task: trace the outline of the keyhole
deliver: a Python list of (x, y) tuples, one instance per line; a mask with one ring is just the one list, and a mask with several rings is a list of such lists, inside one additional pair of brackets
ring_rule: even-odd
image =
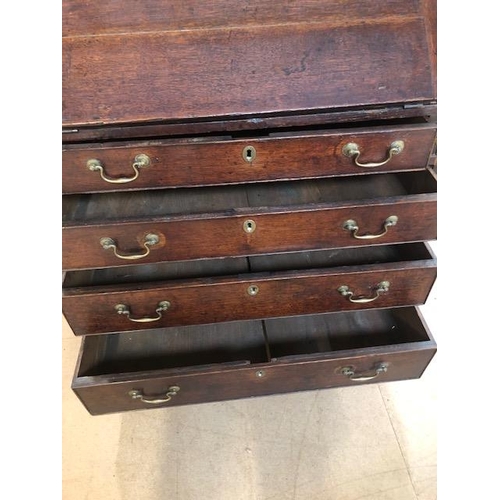
[(249, 163), (253, 162), (256, 157), (256, 151), (254, 147), (252, 146), (247, 146), (245, 147), (244, 147), (242, 152), (242, 156), (245, 161)]
[(252, 220), (245, 220), (243, 224), (244, 231), (248, 233), (252, 233), (255, 231), (256, 227), (256, 223)]

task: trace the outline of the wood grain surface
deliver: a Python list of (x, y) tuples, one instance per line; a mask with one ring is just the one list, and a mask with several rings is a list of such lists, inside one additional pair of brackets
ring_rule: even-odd
[[(436, 129), (434, 124), (421, 124), (333, 130), (274, 134), (270, 137), (214, 140), (209, 138), (171, 139), (101, 146), (94, 144), (63, 147), (62, 193), (121, 191), (170, 187), (183, 187), (325, 177), (344, 175), (361, 175), (384, 172), (423, 169), (427, 164), (434, 142)], [(382, 162), (387, 159), (390, 146), (396, 140), (404, 140), (404, 150), (384, 165), (376, 168), (363, 168), (355, 165), (353, 159), (345, 156), (341, 149), (348, 143), (358, 143), (361, 153), (359, 162)], [(102, 179), (99, 173), (90, 171), (87, 166), (88, 159), (96, 159), (100, 161), (109, 179), (130, 178), (135, 174), (132, 168), (136, 155), (147, 154), (152, 164), (140, 170), (139, 177), (132, 182), (121, 184), (109, 183)], [(251, 161), (244, 160), (244, 149), (249, 146), (255, 148), (255, 158)]]
[(151, 122), (165, 120), (188, 120), (212, 117), (232, 117), (271, 113), (323, 110), (355, 106), (421, 101), (435, 98), (425, 20), (420, 14), (388, 15), (382, 11), (372, 18), (356, 17), (291, 24), (239, 26), (209, 29), (145, 31), (140, 30), (105, 34), (83, 34), (63, 38), (63, 109), (62, 122), (64, 127)]
[[(298, 322), (301, 334), (298, 338), (290, 321), (274, 320), (266, 326), (271, 340), (269, 348), (272, 357), (273, 343), (277, 354), (283, 356), (272, 362), (267, 362), (264, 336), (259, 340), (256, 322), (245, 322), (252, 331), (251, 336), (232, 334), (242, 340), (246, 338), (254, 350), (248, 351), (244, 342), (235, 353), (230, 346), (236, 344), (230, 340), (226, 349), (222, 348), (228, 364), (201, 365), (181, 368), (164, 366), (172, 359), (167, 356), (161, 363), (161, 355), (149, 351), (148, 344), (157, 344), (162, 351), (170, 344), (175, 351), (175, 344), (186, 345), (187, 353), (206, 352), (203, 342), (184, 344), (181, 331), (172, 330), (150, 336), (146, 333), (112, 336), (92, 336), (84, 338), (80, 358), (80, 363), (72, 385), (74, 391), (92, 415), (200, 403), (332, 387), (355, 386), (360, 383), (352, 381), (340, 372), (342, 367), (351, 366), (357, 373), (372, 372), (377, 363), (388, 363), (388, 371), (365, 383), (376, 383), (420, 377), (436, 352), (435, 343), (415, 308), (402, 308), (393, 310), (376, 310), (351, 313), (340, 313), (317, 317), (311, 316)], [(129, 397), (129, 390), (140, 390), (149, 397), (164, 395), (169, 387), (174, 385), (180, 387), (179, 393), (168, 402), (157, 405), (147, 404)], [(353, 334), (362, 335), (356, 349), (335, 341), (336, 326), (339, 321), (339, 335)], [(279, 344), (279, 335), (292, 332), (287, 348)], [(212, 359), (220, 360), (221, 352), (217, 350)], [(241, 361), (231, 361), (239, 357)]]
[[(83, 335), (142, 330), (164, 327), (216, 323), (231, 321), (372, 308), (417, 305), (425, 302), (436, 277), (436, 261), (430, 260), (352, 266), (348, 267), (316, 269), (267, 273), (250, 273), (229, 278), (211, 278), (162, 282), (141, 282), (133, 284), (65, 289), (63, 295), (63, 312), (75, 335)], [(125, 304), (129, 309), (131, 318), (138, 319), (159, 317), (155, 311), (158, 303), (167, 300), (171, 304), (158, 321), (139, 323), (115, 312), (116, 304)], [(337, 291), (340, 286), (348, 286), (355, 298), (374, 298), (379, 284), (384, 281), (390, 282), (390, 289), (370, 303), (353, 303)], [(259, 291), (254, 295), (249, 294), (249, 286)]]
[[(121, 254), (145, 253), (144, 240), (149, 232), (158, 235), (159, 243), (151, 247), (150, 254), (133, 263), (147, 263), (255, 255), (280, 252), (349, 247), (431, 240), (436, 238), (436, 181), (428, 172), (364, 176), (323, 181), (311, 181), (216, 188), (200, 188), (196, 190), (137, 193), (114, 193), (110, 195), (85, 195), (82, 200), (76, 195), (65, 200), (63, 236), (63, 270), (98, 268), (130, 265), (130, 261), (117, 258), (111, 250), (104, 250), (100, 243), (101, 238), (108, 237), (115, 241)], [(359, 240), (343, 227), (346, 220), (353, 219), (359, 224), (359, 233), (376, 235), (382, 231), (385, 220), (394, 214), (399, 218), (397, 225), (390, 227), (385, 235), (377, 239)], [(255, 221), (255, 230), (250, 233), (244, 231), (248, 221)]]

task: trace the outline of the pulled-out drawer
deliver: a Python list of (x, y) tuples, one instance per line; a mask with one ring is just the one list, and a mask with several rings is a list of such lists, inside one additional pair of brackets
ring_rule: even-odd
[(164, 187), (187, 187), (350, 175), (383, 172), (425, 169), (435, 140), (436, 129), (434, 124), (422, 124), (373, 127), (272, 134), (263, 137), (245, 138), (212, 138), (168, 139), (100, 145), (94, 144), (66, 145), (63, 150), (62, 175), (63, 194), (166, 188)]
[(437, 180), (428, 170), (416, 172), (378, 174), (318, 180), (217, 187), (169, 189), (139, 192), (68, 195), (63, 197), (63, 246), (62, 257), (64, 270), (100, 268), (146, 263), (254, 255), (286, 252), (432, 240), (436, 238), (436, 202)]
[(418, 309), (406, 308), (372, 310), (257, 321), (227, 323), (202, 327), (171, 328), (148, 332), (84, 337), (72, 387), (89, 412), (94, 415), (115, 412), (217, 401), (291, 392), (416, 378), (420, 377), (435, 353), (436, 345)]
[(153, 329), (163, 327), (203, 324), (352, 310), (424, 304), (436, 277), (436, 260), (426, 243), (405, 244), (261, 256), (257, 257), (160, 264), (88, 271), (73, 271), (66, 274), (63, 291), (63, 312), (75, 335), (82, 335)]

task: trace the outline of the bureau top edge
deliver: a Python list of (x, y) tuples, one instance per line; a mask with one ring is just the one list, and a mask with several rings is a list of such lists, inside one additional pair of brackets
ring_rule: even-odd
[(390, 103), (385, 105), (349, 107), (332, 110), (315, 110), (311, 113), (304, 110), (294, 113), (272, 113), (242, 116), (211, 117), (197, 120), (160, 120), (114, 124), (62, 126), (62, 144), (122, 140), (147, 139), (153, 138), (228, 135), (236, 137), (256, 136), (273, 132), (311, 130), (334, 127), (335, 128), (354, 128), (378, 125), (392, 125), (422, 123), (437, 123), (437, 100)]

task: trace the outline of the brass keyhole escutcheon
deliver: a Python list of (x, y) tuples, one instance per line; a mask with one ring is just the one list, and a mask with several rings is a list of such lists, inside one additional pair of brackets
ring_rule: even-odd
[(250, 285), (247, 289), (247, 291), (248, 295), (252, 296), (256, 296), (257, 295), (259, 291), (259, 287), (256, 285)]
[(256, 156), (256, 149), (252, 146), (248, 145), (243, 148), (242, 155), (243, 159), (248, 163), (252, 163), (255, 160)]
[(245, 220), (243, 224), (244, 231), (247, 233), (252, 233), (254, 232), (256, 228), (256, 224), (254, 220), (248, 219), (249, 220)]

